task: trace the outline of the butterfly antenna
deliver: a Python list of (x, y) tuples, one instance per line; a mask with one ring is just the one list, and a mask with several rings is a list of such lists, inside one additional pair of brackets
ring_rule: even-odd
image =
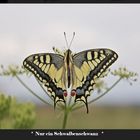
[(64, 35), (67, 47), (68, 47), (68, 43), (66, 35), (66, 33), (64, 31)]
[(69, 50), (72, 43), (75, 36), (75, 32), (73, 32), (73, 36), (71, 40), (70, 45), (68, 46)]

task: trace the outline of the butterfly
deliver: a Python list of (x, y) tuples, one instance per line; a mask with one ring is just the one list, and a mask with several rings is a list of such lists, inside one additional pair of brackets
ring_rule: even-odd
[(109, 66), (117, 60), (118, 56), (116, 52), (110, 49), (104, 48), (99, 48), (97, 49), (91, 49), (82, 51), (75, 54), (73, 54), (71, 50), (67, 49), (64, 53), (60, 53), (59, 51), (54, 49), (55, 53), (41, 53), (33, 54), (27, 57), (23, 62), (24, 67), (34, 74), (38, 81), (42, 83), (47, 89), (47, 92), (50, 94), (54, 101), (54, 106), (55, 108), (57, 102), (62, 102), (66, 103), (67, 96), (69, 95), (68, 92), (69, 87), (70, 89), (70, 96), (73, 97), (75, 102), (82, 101), (86, 106), (87, 112), (88, 114), (88, 103), (87, 99), (90, 94), (94, 89), (94, 85), (96, 84), (95, 80), (101, 76), (103, 72), (105, 72)]

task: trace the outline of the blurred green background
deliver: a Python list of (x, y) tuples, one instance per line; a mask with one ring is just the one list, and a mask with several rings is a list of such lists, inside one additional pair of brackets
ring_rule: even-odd
[[(85, 108), (80, 109), (71, 113), (69, 116), (67, 126), (67, 128), (82, 129), (127, 129), (139, 129), (140, 127), (140, 106), (118, 106), (120, 107), (114, 106), (95, 106), (96, 102), (94, 105), (89, 107), (90, 111), (89, 114), (86, 114), (86, 112)], [(60, 112), (56, 110), (54, 111), (53, 109), (46, 106), (38, 106), (36, 110), (37, 116), (36, 122), (34, 126), (34, 128), (49, 128), (47, 129), (55, 128), (53, 129), (58, 128), (58, 129), (62, 127), (62, 115), (64, 114), (60, 114)]]
[[(39, 105), (32, 103), (26, 102), (22, 103), (17, 100), (15, 98), (8, 96), (3, 95), (5, 94), (0, 94), (0, 128), (3, 129), (10, 129), (8, 128), (15, 129), (25, 129), (29, 128), (38, 129), (61, 129), (62, 127), (64, 111), (56, 109), (55, 110), (51, 107), (47, 105)], [(80, 110), (73, 111), (69, 114), (67, 123), (66, 128), (69, 129), (139, 129), (140, 127), (140, 106), (118, 106), (103, 105), (98, 105), (95, 103), (91, 104), (93, 105), (89, 105), (89, 112), (87, 115), (85, 107), (78, 109)]]

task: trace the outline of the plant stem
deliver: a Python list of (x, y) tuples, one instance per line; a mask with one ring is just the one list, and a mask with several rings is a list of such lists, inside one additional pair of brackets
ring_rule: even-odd
[[(122, 80), (121, 76), (115, 83), (102, 94), (96, 98), (90, 101), (88, 104), (90, 104), (94, 102), (99, 99), (105, 95), (113, 88)], [(81, 105), (81, 106), (73, 108), (72, 111), (79, 109), (85, 105)], [(73, 107), (74, 107), (74, 106), (73, 105)]]
[(65, 129), (66, 127), (68, 117), (69, 111), (67, 107), (66, 107), (64, 111), (64, 116), (62, 128)]
[(16, 74), (15, 76), (20, 83), (32, 94), (42, 101), (43, 102), (48, 105), (50, 105), (50, 104), (37, 95), (37, 94), (28, 87)]
[(94, 102), (99, 99), (103, 96), (105, 95), (118, 84), (122, 79), (121, 76), (115, 83), (102, 94), (96, 98), (90, 101), (89, 104)]

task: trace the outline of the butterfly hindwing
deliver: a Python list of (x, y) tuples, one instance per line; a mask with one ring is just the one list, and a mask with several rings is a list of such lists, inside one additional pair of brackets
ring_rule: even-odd
[(92, 91), (95, 83), (95, 79), (100, 77), (100, 76), (113, 62), (117, 60), (118, 56), (115, 52), (109, 49), (91, 49), (93, 50), (89, 50), (78, 53), (73, 56), (74, 66), (73, 74), (75, 78), (73, 84), (73, 91), (74, 89), (76, 93), (75, 102), (80, 101), (82, 101), (86, 104), (87, 110), (88, 113), (87, 97), (90, 95), (90, 91)]
[(24, 60), (23, 64), (25, 68), (26, 68), (34, 74), (38, 81), (39, 80), (47, 89), (47, 90), (49, 93), (54, 99), (54, 104), (55, 106), (58, 101), (62, 101), (65, 102), (64, 98), (63, 93), (66, 89), (65, 90), (65, 86), (63, 82), (63, 65), (64, 63), (63, 56), (59, 55), (60, 54), (46, 53), (42, 53), (38, 54), (35, 54), (31, 55)]

